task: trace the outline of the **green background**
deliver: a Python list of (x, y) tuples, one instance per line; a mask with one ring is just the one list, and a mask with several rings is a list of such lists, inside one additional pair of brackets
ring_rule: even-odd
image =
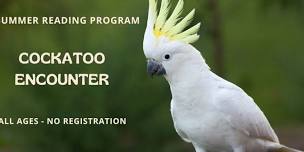
[[(50, 1), (26, 0), (0, 0), (0, 16), (133, 16), (140, 16), (140, 25), (0, 25), (0, 117), (38, 117), (44, 119), (48, 117), (127, 117), (129, 123), (125, 126), (48, 126), (44, 125), (34, 126), (0, 126), (0, 151), (11, 152), (67, 152), (100, 151), (115, 152), (120, 151), (149, 152), (162, 151), (166, 152), (193, 151), (192, 146), (182, 141), (175, 132), (170, 115), (169, 106), (171, 97), (168, 84), (163, 78), (149, 78), (146, 73), (146, 62), (142, 48), (143, 36), (147, 19), (148, 0), (92, 0), (88, 1), (74, 0), (58, 0)], [(224, 77), (243, 88), (256, 102), (264, 112), (284, 144), (303, 149), (304, 131), (304, 59), (304, 19), (303, 0), (257, 0), (253, 1), (233, 0), (223, 0), (218, 2), (222, 21), (220, 26), (223, 44)], [(110, 77), (110, 86), (80, 86), (76, 87), (66, 86), (14, 86), (14, 73), (108, 73)], [(107, 58), (106, 63), (101, 65), (21, 65), (18, 61), (18, 54), (23, 51), (30, 52), (70, 52), (77, 51), (104, 52)], [(216, 66), (214, 60), (214, 48), (211, 31), (212, 27), (212, 11), (209, 7), (207, 0), (185, 0), (185, 13), (193, 8), (197, 9), (195, 22), (202, 21), (203, 25), (200, 31), (201, 39), (194, 44), (202, 53), (213, 70)]]

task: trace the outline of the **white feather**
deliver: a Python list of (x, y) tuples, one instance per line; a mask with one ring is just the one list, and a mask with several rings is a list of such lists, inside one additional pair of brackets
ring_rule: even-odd
[(193, 9), (188, 15), (177, 24), (171, 29), (168, 32), (169, 35), (172, 36), (173, 36), (183, 31), (191, 22), (193, 18), (195, 13), (195, 9)]
[(175, 26), (179, 19), (179, 17), (182, 13), (184, 4), (184, 1), (183, 0), (179, 0), (172, 14), (166, 22), (162, 30), (162, 32), (166, 33), (167, 32), (173, 27)]
[(169, 13), (170, 7), (169, 7), (170, 5), (170, 1), (168, 0), (162, 0), (161, 5), (160, 11), (155, 24), (155, 30), (160, 31), (165, 23), (168, 15)]
[(191, 46), (185, 46), (178, 52), (184, 52), (183, 57), (170, 63), (170, 66), (165, 63), (165, 67), (168, 72), (166, 78), (170, 85), (172, 97), (171, 106), (171, 111), (174, 124), (178, 134), (187, 141), (191, 142), (194, 146), (197, 152), (214, 151), (224, 151), (253, 152), (257, 151), (262, 152), (266, 152), (272, 149), (278, 149), (283, 147), (280, 143), (264, 114), (249, 96), (239, 87), (219, 77), (211, 72), (198, 51)]
[(200, 36), (196, 34), (195, 34), (188, 36), (180, 40), (187, 43), (192, 43), (196, 42), (199, 38)]
[(174, 41), (178, 41), (186, 43), (193, 43), (199, 39), (199, 37), (197, 33), (199, 31), (200, 25), (201, 24), (198, 24), (190, 28), (185, 30), (186, 27), (190, 24), (193, 19), (195, 12), (194, 8), (186, 17), (185, 17), (180, 21), (178, 21), (182, 18), (180, 17), (183, 10), (184, 5), (184, 1), (183, 0), (179, 0), (175, 8), (169, 18), (168, 19), (170, 8), (170, 0), (162, 0), (160, 8), (159, 13), (157, 13), (157, 4), (155, 0), (149, 0), (149, 10), (148, 21), (145, 36), (144, 44), (147, 46), (148, 41), (145, 40), (148, 39), (155, 41), (158, 41), (161, 36), (166, 37), (170, 40)]
[(149, 0), (149, 8), (148, 17), (147, 28), (153, 28), (156, 21), (157, 15), (157, 2), (154, 0)]
[(171, 38), (173, 39), (183, 39), (187, 37), (197, 33), (199, 31), (201, 23), (199, 23), (194, 26), (183, 32), (176, 35)]

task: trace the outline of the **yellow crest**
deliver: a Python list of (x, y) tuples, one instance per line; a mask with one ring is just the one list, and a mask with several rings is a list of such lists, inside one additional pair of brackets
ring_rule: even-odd
[(185, 30), (185, 29), (192, 21), (195, 13), (195, 9), (193, 9), (187, 16), (180, 20), (180, 14), (181, 16), (183, 10), (184, 2), (183, 0), (179, 0), (175, 8), (170, 16), (169, 17), (170, 5), (170, 0), (162, 0), (161, 5), (159, 12), (158, 14), (157, 9), (157, 4), (155, 0), (149, 0), (149, 17), (148, 22), (149, 26), (153, 28), (153, 34), (157, 37), (164, 36), (170, 39), (171, 40), (175, 40), (182, 41), (186, 43), (193, 43), (199, 39), (199, 35), (197, 33), (199, 30), (201, 24), (199, 23), (194, 26), (190, 28)]

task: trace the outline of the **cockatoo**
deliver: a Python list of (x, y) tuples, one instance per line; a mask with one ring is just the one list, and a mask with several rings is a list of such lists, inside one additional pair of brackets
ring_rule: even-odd
[(184, 0), (179, 0), (171, 15), (169, 14), (170, 4), (170, 0), (162, 0), (160, 10), (157, 12), (157, 2), (154, 0), (149, 0), (149, 6), (147, 26), (145, 32), (143, 45), (144, 53), (147, 59), (147, 71), (150, 75), (163, 76), (169, 82), (172, 97), (171, 104), (171, 112), (175, 128), (177, 132), (184, 141), (192, 143), (196, 152), (294, 152), (299, 151), (287, 147), (280, 144), (277, 136), (263, 113), (255, 103), (251, 97), (246, 94), (243, 90), (234, 84), (223, 79), (212, 72), (199, 51), (190, 44), (193, 43), (199, 39), (198, 32), (201, 24), (199, 23), (189, 28), (188, 27), (194, 16), (195, 12), (194, 8), (188, 15), (180, 19), (184, 4)]

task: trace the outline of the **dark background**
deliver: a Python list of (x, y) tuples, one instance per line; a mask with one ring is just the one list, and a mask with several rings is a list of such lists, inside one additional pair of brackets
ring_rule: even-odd
[[(100, 151), (115, 152), (119, 151), (150, 152), (160, 151), (165, 152), (193, 151), (192, 146), (182, 141), (175, 132), (170, 115), (169, 106), (171, 98), (168, 83), (162, 78), (149, 78), (146, 73), (146, 62), (142, 48), (143, 36), (147, 19), (148, 0), (134, 0), (130, 1), (116, 0), (93, 0), (89, 1), (71, 0), (62, 1), (58, 0), (49, 1), (27, 0), (0, 0), (0, 16), (130, 16), (140, 16), (141, 25), (0, 25), (0, 117), (38, 117), (44, 119), (48, 117), (127, 117), (129, 123), (125, 126), (48, 126), (44, 125), (34, 126), (0, 126), (0, 151), (11, 152), (67, 152)], [(304, 0), (257, 0), (253, 1), (235, 0), (185, 0), (185, 13), (193, 8), (197, 9), (195, 23), (202, 21), (203, 25), (200, 32), (201, 37), (199, 41), (194, 44), (203, 54), (211, 68), (218, 74), (241, 87), (252, 97), (265, 113), (283, 143), (296, 148), (304, 148), (304, 93), (304, 43)], [(64, 86), (24, 87), (14, 86), (14, 73), (109, 73), (111, 86), (82, 86), (78, 87)], [(108, 59), (104, 65), (19, 65), (18, 54), (23, 51), (30, 52), (63, 52), (86, 51), (95, 52), (103, 51)]]

